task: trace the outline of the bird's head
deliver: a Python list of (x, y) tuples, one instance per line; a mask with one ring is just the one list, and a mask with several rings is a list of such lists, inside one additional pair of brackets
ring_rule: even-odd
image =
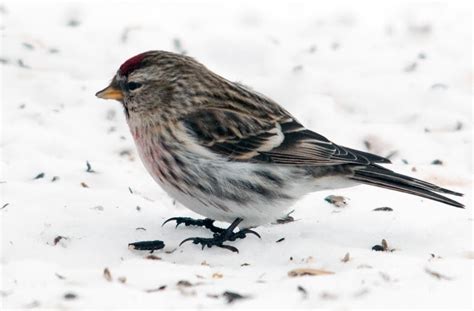
[(131, 114), (150, 115), (165, 112), (171, 108), (178, 109), (184, 109), (187, 102), (183, 99), (188, 91), (193, 89), (192, 85), (199, 80), (199, 72), (207, 71), (204, 66), (189, 57), (165, 51), (149, 51), (137, 55), (129, 59), (121, 65), (109, 85), (102, 90), (96, 93), (96, 96), (103, 99), (113, 99), (122, 103), (125, 109), (125, 112), (128, 118)]

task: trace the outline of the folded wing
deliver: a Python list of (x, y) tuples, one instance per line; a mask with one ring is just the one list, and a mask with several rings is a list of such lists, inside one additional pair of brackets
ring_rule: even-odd
[(292, 118), (287, 116), (272, 120), (264, 120), (250, 115), (228, 110), (214, 109), (202, 109), (186, 116), (182, 121), (190, 136), (199, 144), (218, 155), (232, 161), (247, 161), (279, 164), (284, 165), (297, 165), (312, 166), (349, 164), (391, 163), (388, 159), (372, 154), (336, 145), (323, 136), (307, 129)]

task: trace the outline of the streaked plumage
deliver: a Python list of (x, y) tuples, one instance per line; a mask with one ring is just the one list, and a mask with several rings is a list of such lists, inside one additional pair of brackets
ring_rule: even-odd
[(383, 157), (337, 145), (323, 136), (304, 127), (288, 112), (272, 100), (240, 84), (231, 82), (210, 71), (190, 57), (162, 51), (151, 51), (137, 55), (122, 65), (108, 88), (98, 93), (99, 97), (116, 99), (122, 101), (130, 129), (135, 140), (139, 154), (148, 171), (167, 193), (188, 208), (208, 218), (229, 222), (242, 217), (242, 227), (256, 226), (274, 221), (285, 216), (294, 201), (306, 194), (317, 190), (343, 187), (364, 183), (420, 196), (458, 207), (463, 205), (437, 193), (456, 195), (460, 194), (429, 183), (396, 173), (379, 165), (391, 162)]

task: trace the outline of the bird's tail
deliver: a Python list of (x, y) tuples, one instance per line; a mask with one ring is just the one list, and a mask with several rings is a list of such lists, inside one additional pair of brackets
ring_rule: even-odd
[(360, 167), (354, 167), (354, 175), (350, 178), (366, 184), (372, 185), (415, 195), (419, 196), (440, 202), (459, 208), (464, 208), (464, 205), (458, 202), (441, 195), (437, 193), (441, 193), (459, 196), (463, 196), (463, 194), (446, 189), (424, 181), (400, 174), (394, 172), (377, 165), (370, 165), (372, 166)]

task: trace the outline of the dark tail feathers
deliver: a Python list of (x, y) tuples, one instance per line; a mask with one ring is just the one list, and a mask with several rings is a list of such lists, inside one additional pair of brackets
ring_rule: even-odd
[(350, 178), (366, 184), (367, 184), (385, 188), (423, 197), (457, 207), (458, 208), (464, 208), (464, 205), (458, 202), (436, 193), (441, 193), (459, 196), (463, 196), (463, 194), (452, 191), (421, 180), (400, 174), (394, 172), (377, 165), (371, 165), (373, 166), (361, 167), (354, 167), (354, 175)]

